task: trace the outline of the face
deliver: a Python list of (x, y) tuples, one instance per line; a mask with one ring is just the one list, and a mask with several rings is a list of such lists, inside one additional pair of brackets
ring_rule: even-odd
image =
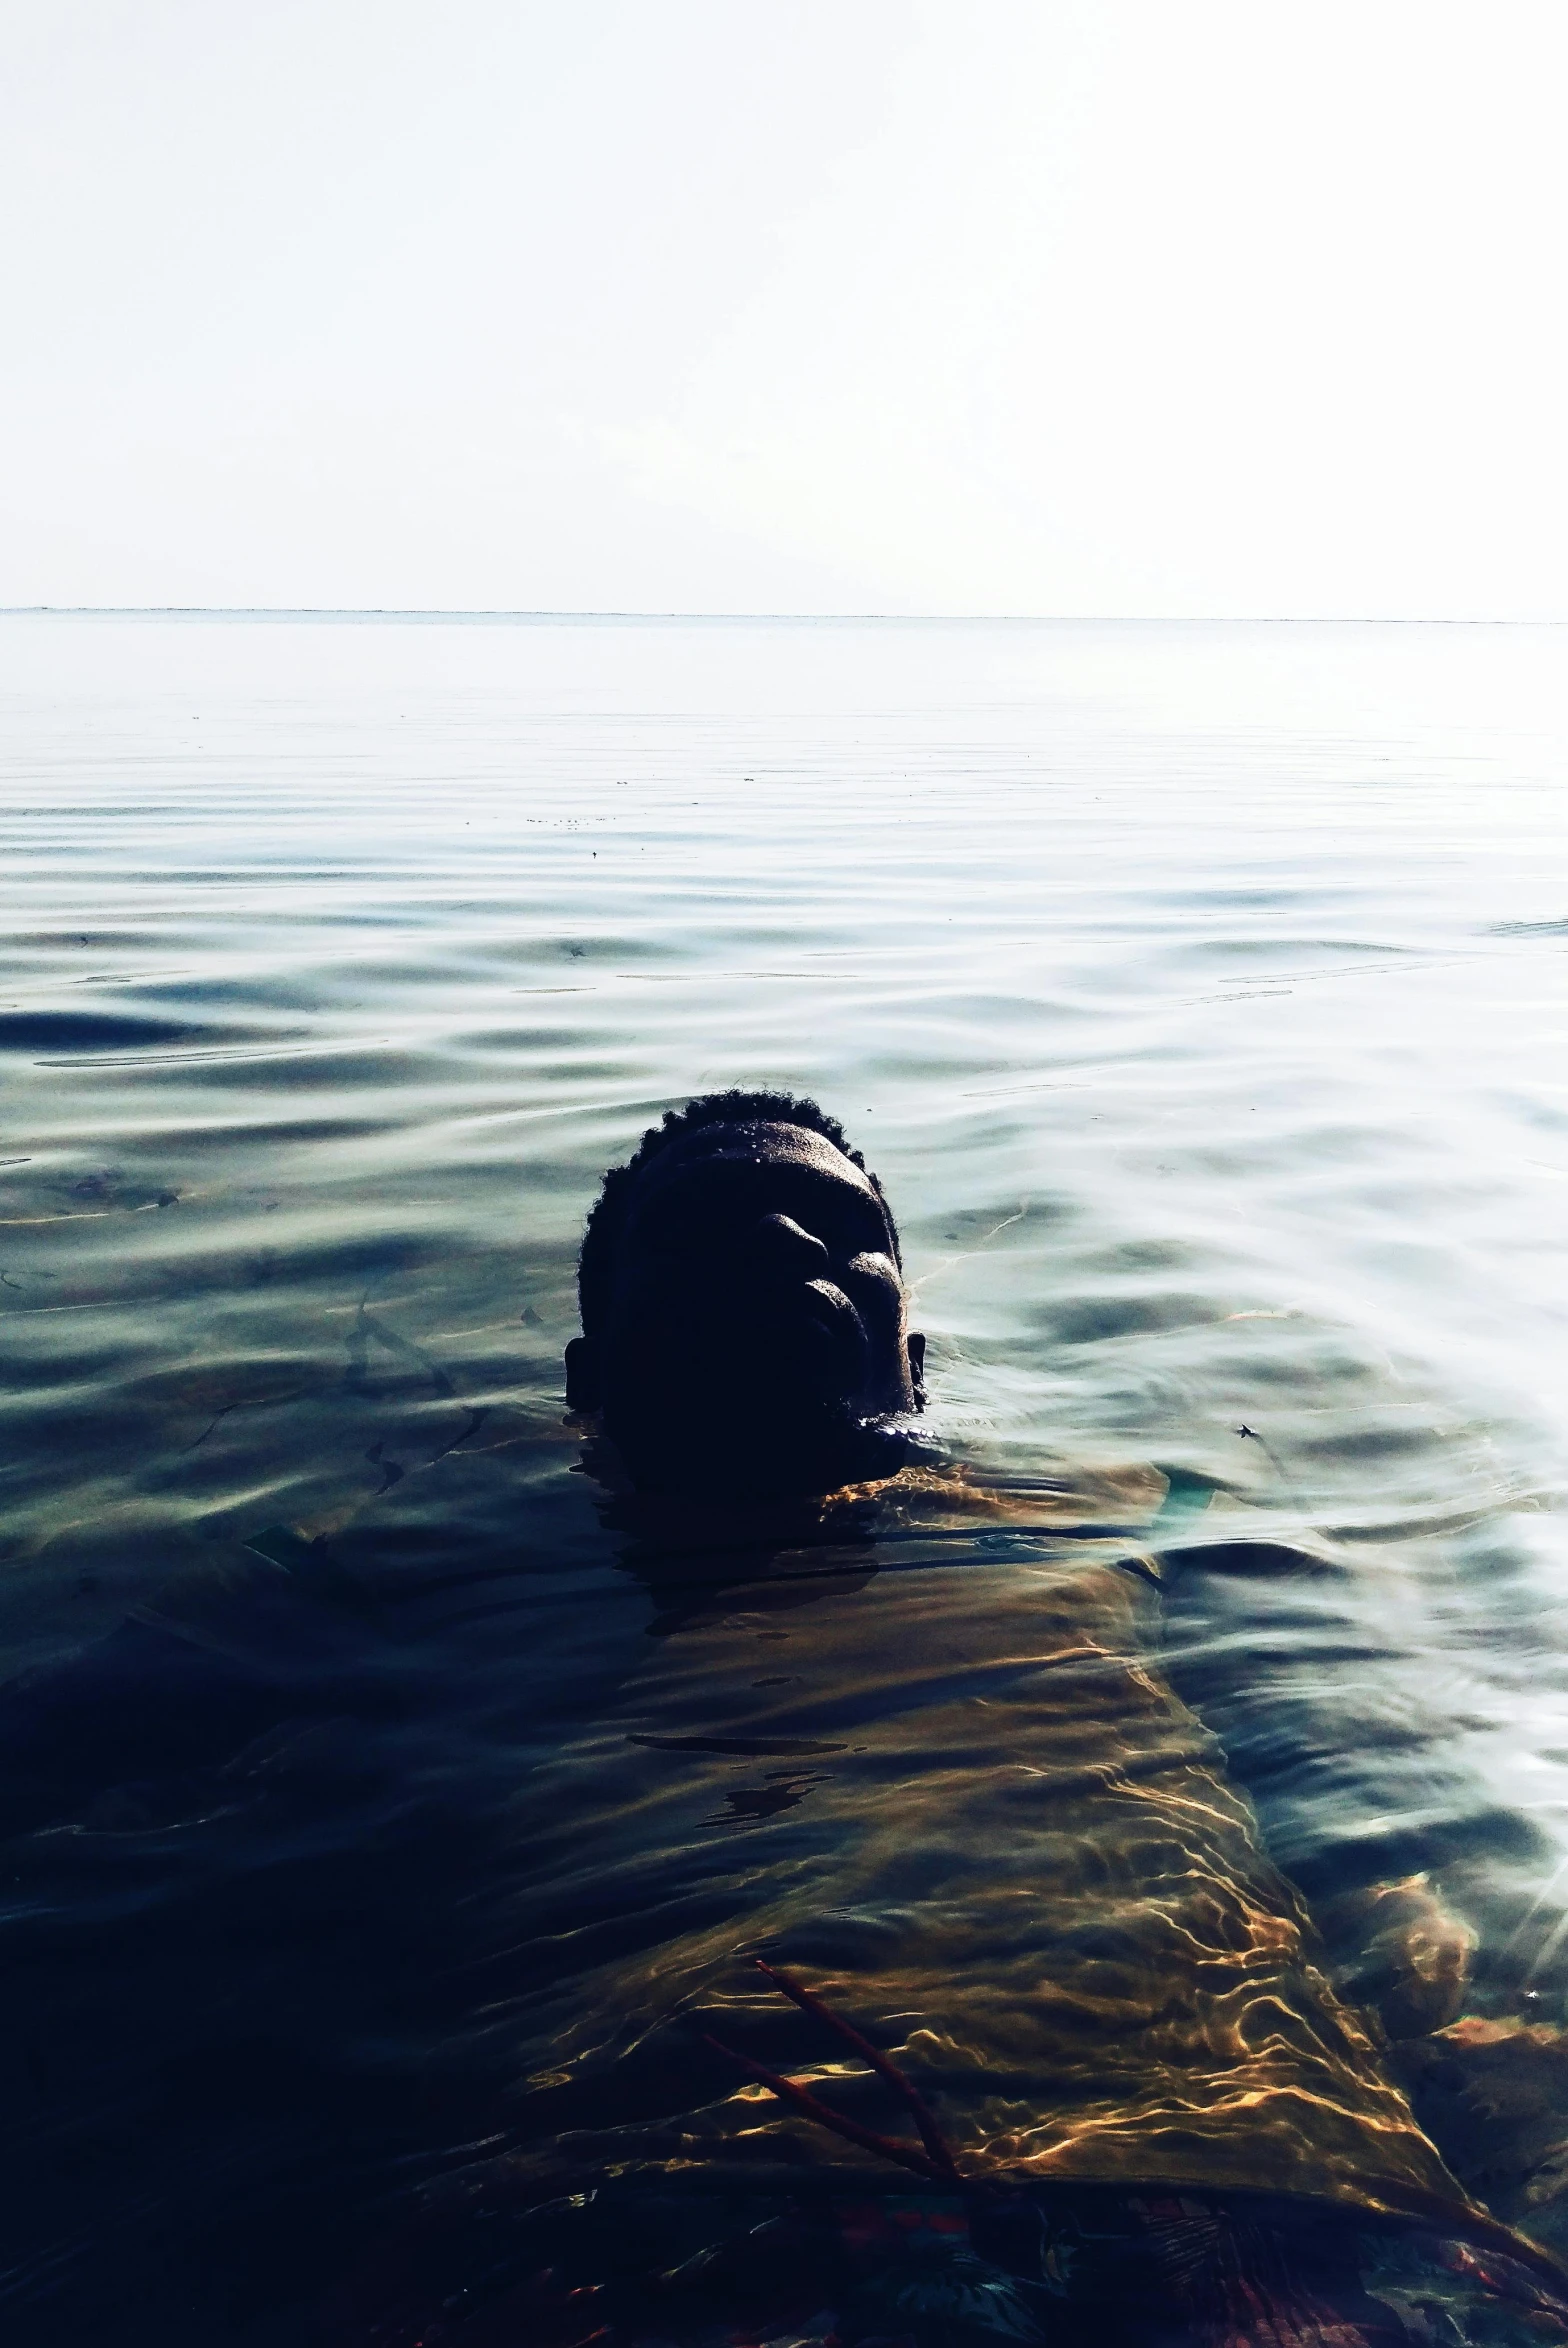
[(821, 1491), (886, 1470), (894, 1440), (880, 1423), (919, 1409), (923, 1340), (907, 1331), (905, 1294), (885, 1209), (869, 1179), (824, 1137), (797, 1126), (761, 1122), (703, 1128), (662, 1152), (639, 1177), (617, 1253), (608, 1327), (568, 1349), (568, 1403), (573, 1408), (603, 1407), (605, 1425), (637, 1483), (647, 1489), (729, 1488), (751, 1492)]

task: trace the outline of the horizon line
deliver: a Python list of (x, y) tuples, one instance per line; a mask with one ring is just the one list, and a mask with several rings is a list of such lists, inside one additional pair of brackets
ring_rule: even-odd
[(834, 624), (1004, 626), (1210, 626), (1558, 627), (1568, 624), (1562, 616), (1299, 614), (1040, 613), (756, 612), (498, 607), (301, 606), (287, 605), (37, 605), (0, 606), (0, 619), (27, 617), (382, 621), (532, 623), (589, 622), (759, 624)]

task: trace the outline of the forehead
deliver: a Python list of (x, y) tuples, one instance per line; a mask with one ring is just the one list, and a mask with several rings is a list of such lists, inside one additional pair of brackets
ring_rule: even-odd
[(770, 1177), (815, 1187), (828, 1186), (868, 1202), (885, 1222), (881, 1198), (864, 1172), (824, 1136), (809, 1129), (785, 1123), (760, 1121), (700, 1128), (660, 1153), (637, 1179), (637, 1208), (685, 1188), (749, 1190), (767, 1185)]

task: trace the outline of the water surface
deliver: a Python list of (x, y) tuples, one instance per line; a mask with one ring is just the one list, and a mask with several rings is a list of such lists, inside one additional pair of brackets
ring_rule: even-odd
[[(756, 1646), (841, 1659), (830, 1704), (949, 1734), (928, 1658), (873, 1673), (860, 1623), (970, 1610), (999, 1625), (1031, 1585), (1137, 1549), (1158, 1564), (1161, 1670), (1258, 1823), (1259, 1849), (1334, 1934), (1348, 1894), (1412, 1876), (1473, 1943), (1460, 2034), (1403, 2061), (1419, 2115), (1466, 2184), (1554, 2239), (1568, 2111), (1568, 1702), (1559, 1502), (1568, 1479), (1563, 632), (1543, 629), (11, 619), (0, 622), (6, 849), (0, 1153), (7, 1974), (26, 2049), (7, 2115), (12, 2328), (38, 2339), (282, 2343), (418, 2197), (539, 2150), (544, 2073), (598, 2013), (624, 2034), (680, 1949), (701, 1945), (713, 1995), (787, 1876), (799, 1910), (851, 1907), (852, 1734), (795, 1716), (715, 1725), (714, 1623)], [(1007, 1500), (982, 1524), (942, 1500), (820, 1548), (741, 1541), (738, 1562), (676, 1571), (586, 1475), (560, 1399), (577, 1236), (599, 1172), (670, 1102), (731, 1081), (808, 1089), (839, 1115), (888, 1185), (930, 1346), (933, 1425), (952, 1463)], [(974, 1846), (1004, 1880), (1010, 1798), (982, 1734), (966, 1746)]]

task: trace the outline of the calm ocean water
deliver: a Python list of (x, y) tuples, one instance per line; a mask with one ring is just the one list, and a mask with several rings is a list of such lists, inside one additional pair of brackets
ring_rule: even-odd
[[(1502, 2212), (1568, 2248), (1568, 1590), (1560, 1509), (1568, 1486), (1568, 707), (1562, 630), (929, 623), (476, 622), (0, 619), (6, 913), (0, 1013), (0, 1639), (5, 1980), (12, 2023), (5, 2282), (15, 2338), (288, 2344), (412, 2206), (549, 2138), (551, 2069), (657, 2009), (674, 1940), (699, 1932), (715, 1979), (789, 1874), (802, 1931), (850, 1847), (847, 1745), (783, 1710), (765, 1739), (714, 1738), (712, 1614), (582, 1472), (560, 1393), (578, 1234), (599, 1174), (667, 1104), (730, 1081), (806, 1089), (839, 1115), (887, 1184), (929, 1340), (934, 1433), (999, 1501), (992, 1531), (925, 1503), (838, 1553), (818, 1648), (843, 1662), (835, 1702), (865, 1710), (869, 1665), (832, 1612), (851, 1588), (1010, 1606), (1072, 1520), (1080, 1560), (1138, 1542), (1171, 1560), (1159, 1634), (1168, 1678), (1218, 1742), (1271, 1856), (1327, 1920), (1355, 1889), (1410, 1877), (1474, 1947), (1451, 2061), (1410, 2052), (1400, 2073), (1450, 2167)], [(976, 1853), (1005, 1831), (978, 1730), (967, 1782)], [(671, 1791), (669, 1731), (702, 1718), (713, 1750)], [(801, 1583), (749, 1637), (802, 1640)], [(911, 1665), (902, 1718), (945, 1702)]]

